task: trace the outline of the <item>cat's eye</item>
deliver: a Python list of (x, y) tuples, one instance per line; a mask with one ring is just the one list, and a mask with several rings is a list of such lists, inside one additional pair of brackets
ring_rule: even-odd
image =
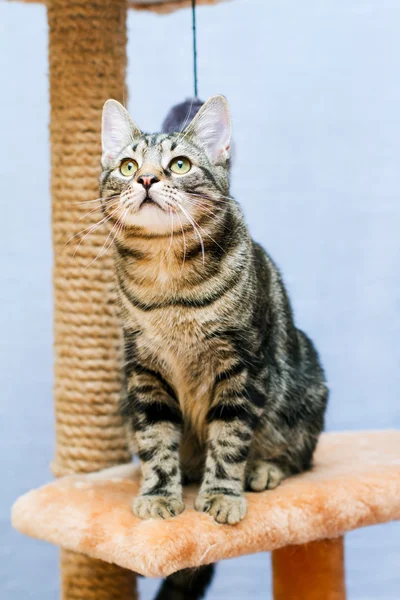
[(188, 158), (182, 157), (178, 157), (174, 159), (173, 159), (170, 164), (170, 169), (173, 173), (183, 175), (189, 172), (191, 168), (191, 163)]
[(138, 165), (136, 161), (132, 159), (126, 159), (121, 162), (120, 169), (121, 174), (126, 177), (130, 177), (134, 175), (138, 169)]

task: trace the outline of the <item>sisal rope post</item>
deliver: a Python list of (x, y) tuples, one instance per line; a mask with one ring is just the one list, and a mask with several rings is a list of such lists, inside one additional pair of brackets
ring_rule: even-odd
[(272, 552), (273, 586), (273, 600), (346, 600), (344, 557), (344, 548), (343, 537), (340, 538), (321, 540), (295, 546), (287, 546)]
[[(48, 0), (51, 121), (51, 179), (54, 262), (55, 343), (55, 381), (56, 451), (52, 469), (56, 476), (94, 471), (131, 460), (117, 409), (121, 388), (121, 345), (114, 290), (112, 257), (107, 252), (97, 258), (108, 235), (104, 227), (97, 228), (84, 238), (90, 227), (101, 219), (98, 203), (81, 204), (98, 197), (98, 181), (100, 158), (100, 129), (102, 105), (110, 96), (124, 102), (126, 59), (126, 0)], [(136, 596), (134, 575), (116, 566), (65, 551), (61, 554), (63, 600), (133, 600)], [(65, 247), (66, 240), (75, 235), (75, 247)], [(75, 257), (73, 251), (82, 240)]]

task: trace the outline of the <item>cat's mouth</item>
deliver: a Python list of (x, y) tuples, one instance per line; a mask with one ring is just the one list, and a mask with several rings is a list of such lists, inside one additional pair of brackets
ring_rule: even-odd
[(142, 201), (140, 205), (139, 206), (139, 210), (147, 206), (151, 206), (156, 207), (162, 210), (163, 210), (159, 203), (154, 200), (150, 195), (147, 195)]

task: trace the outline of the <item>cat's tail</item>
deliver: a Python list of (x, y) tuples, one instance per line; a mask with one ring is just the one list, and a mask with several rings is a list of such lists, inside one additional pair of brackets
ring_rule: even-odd
[(154, 600), (199, 600), (205, 597), (206, 592), (212, 580), (214, 572), (214, 564), (201, 566), (197, 568), (181, 570), (167, 577), (163, 582)]

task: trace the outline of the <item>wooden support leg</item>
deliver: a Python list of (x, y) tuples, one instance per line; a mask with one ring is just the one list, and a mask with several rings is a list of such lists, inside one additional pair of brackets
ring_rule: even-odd
[(273, 600), (346, 600), (344, 564), (344, 547), (343, 538), (327, 540), (317, 541), (302, 545), (285, 547), (272, 553), (273, 582)]

